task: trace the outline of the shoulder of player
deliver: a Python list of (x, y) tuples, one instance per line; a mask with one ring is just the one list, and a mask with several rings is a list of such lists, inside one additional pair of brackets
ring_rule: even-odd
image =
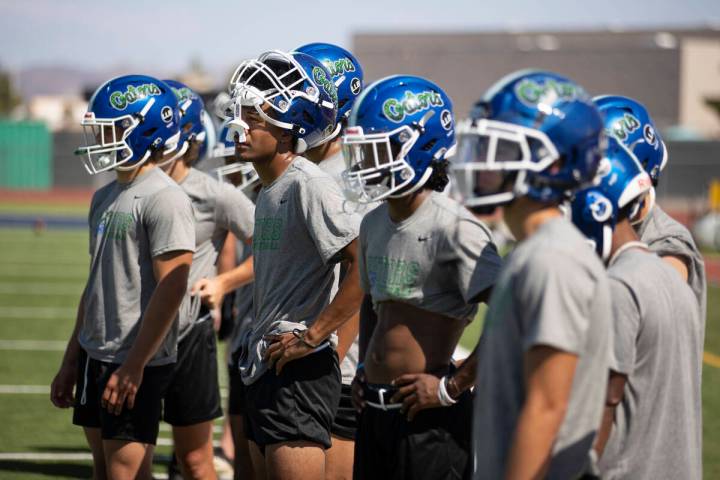
[(669, 238), (676, 238), (689, 245), (690, 247), (695, 248), (694, 240), (688, 228), (667, 213), (658, 206), (656, 204), (653, 209), (651, 221), (655, 223), (655, 228), (657, 232), (657, 238), (650, 239), (651, 243)]
[(316, 164), (303, 157), (297, 157), (293, 162), (289, 173), (305, 186), (309, 184), (325, 182), (331, 182), (336, 183), (331, 175)]
[(380, 224), (378, 223), (384, 221), (388, 218), (388, 207), (387, 202), (383, 202), (375, 208), (366, 213), (363, 217), (361, 221), (360, 228), (361, 235), (374, 227), (372, 226)]
[(490, 230), (485, 223), (478, 219), (465, 207), (453, 199), (441, 193), (434, 192), (429, 200), (433, 203), (436, 219), (435, 225), (439, 228), (452, 233), (459, 232), (462, 234), (469, 231), (475, 234), (484, 235), (488, 239), (492, 239), (492, 235)]

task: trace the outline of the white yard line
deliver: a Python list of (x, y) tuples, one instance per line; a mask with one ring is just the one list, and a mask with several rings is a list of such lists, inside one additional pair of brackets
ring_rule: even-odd
[(456, 360), (462, 360), (468, 357), (471, 353), (471, 351), (470, 351), (459, 345), (458, 345), (455, 350), (453, 354), (453, 359)]
[(15, 452), (11, 453), (0, 453), (0, 460), (11, 461), (21, 461), (25, 460), (38, 461), (85, 461), (92, 460), (92, 456), (91, 453), (68, 452), (48, 453), (28, 452)]
[(45, 319), (61, 319), (65, 320), (74, 318), (77, 312), (76, 308), (64, 307), (38, 307), (16, 306), (6, 306), (1, 308), (0, 309), (0, 318), (22, 318)]
[(83, 288), (82, 284), (69, 285), (62, 283), (44, 283), (22, 282), (0, 282), (0, 294), (45, 295), (65, 295), (79, 297)]
[(0, 339), (0, 350), (38, 351), (64, 351), (68, 342), (62, 341), (25, 340), (14, 340)]
[(42, 394), (46, 395), (50, 393), (50, 385), (0, 385), (0, 394)]

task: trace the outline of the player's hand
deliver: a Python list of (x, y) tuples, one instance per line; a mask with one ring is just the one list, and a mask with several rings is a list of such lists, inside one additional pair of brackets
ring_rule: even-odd
[(212, 310), (221, 308), (224, 295), (221, 283), (216, 277), (211, 279), (205, 278), (201, 279), (194, 284), (190, 293), (192, 295), (199, 295), (202, 301), (208, 308)]
[(303, 357), (313, 352), (313, 349), (300, 341), (292, 332), (275, 335), (268, 335), (265, 337), (270, 343), (265, 352), (264, 358), (272, 364), (274, 363), (276, 372), (279, 375), (285, 365), (289, 362)]
[(359, 413), (365, 408), (366, 404), (364, 399), (364, 395), (363, 391), (362, 384), (366, 382), (365, 374), (363, 370), (358, 370), (351, 384), (351, 396), (352, 402), (357, 412)]
[(442, 406), (438, 397), (439, 379), (431, 374), (405, 374), (395, 379), (392, 383), (400, 388), (390, 399), (390, 403), (403, 403), (402, 411), (406, 413), (409, 421), (412, 421), (418, 412), (424, 409), (433, 408)]
[(102, 407), (107, 409), (109, 413), (116, 415), (120, 414), (126, 401), (128, 410), (134, 407), (136, 395), (143, 378), (143, 369), (126, 363), (120, 366), (110, 377), (102, 394), (101, 403)]
[(63, 363), (52, 382), (50, 396), (51, 401), (57, 408), (68, 408), (72, 406), (74, 402), (74, 398), (73, 391), (76, 383), (77, 375), (77, 363), (73, 366)]

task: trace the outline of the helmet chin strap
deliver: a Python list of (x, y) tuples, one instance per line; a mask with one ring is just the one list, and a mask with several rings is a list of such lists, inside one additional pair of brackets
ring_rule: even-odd
[(165, 170), (170, 170), (173, 164), (186, 153), (189, 148), (189, 142), (185, 141), (180, 149), (175, 151), (177, 152), (168, 159), (156, 163), (156, 167), (157, 166)]
[(638, 215), (638, 217), (632, 220), (631, 223), (634, 226), (641, 224), (650, 213), (655, 205), (656, 195), (655, 188), (651, 187), (644, 199), (643, 202), (647, 202), (647, 205), (645, 205), (640, 209), (638, 213), (645, 211), (645, 215)]
[(119, 165), (115, 167), (115, 170), (122, 171), (131, 171), (138, 168), (139, 167), (145, 163), (149, 158), (152, 152), (148, 149), (145, 153), (143, 157), (137, 162), (131, 165), (132, 166), (127, 166)]

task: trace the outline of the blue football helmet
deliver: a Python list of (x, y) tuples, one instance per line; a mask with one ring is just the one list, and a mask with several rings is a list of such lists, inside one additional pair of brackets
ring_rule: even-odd
[[(242, 118), (242, 108), (254, 108), (265, 121), (278, 127), (291, 131), (296, 140), (296, 153), (300, 153), (321, 143), (334, 132), (338, 100), (337, 89), (331, 78), (330, 73), (319, 61), (306, 54), (298, 52), (287, 53), (278, 51), (272, 51), (261, 54), (258, 58), (245, 61), (236, 70), (231, 79), (229, 89), (232, 96), (234, 110), (232, 113), (233, 119), (227, 126), (243, 135), (248, 126)], [(262, 110), (263, 105), (268, 105), (272, 111), (269, 115)]]
[(259, 177), (253, 166), (250, 162), (243, 162), (238, 160), (235, 153), (235, 141), (233, 137), (233, 131), (228, 127), (229, 119), (222, 124), (218, 137), (217, 145), (213, 151), (212, 158), (222, 158), (226, 164), (213, 170), (220, 181), (229, 181), (242, 190), (247, 193), (258, 183)]
[(639, 211), (642, 199), (652, 187), (651, 179), (634, 154), (615, 138), (611, 137), (604, 157), (598, 172), (598, 184), (577, 192), (571, 204), (572, 221), (589, 239), (599, 256), (604, 260), (608, 260), (612, 245), (612, 235), (621, 213), (632, 221)]
[(555, 73), (533, 70), (523, 70), (507, 76), (496, 83), (472, 109), (469, 118), (458, 124), (458, 154), (453, 160), (453, 195), (468, 207), (493, 207), (509, 203), (515, 198), (526, 196), (536, 201), (558, 203), (568, 198), (572, 192), (590, 183), (594, 179), (605, 143), (601, 114), (581, 86)]
[[(378, 80), (366, 88), (355, 103), (342, 139), (347, 168), (342, 175), (347, 198), (357, 203), (368, 203), (408, 195), (424, 186), (435, 171), (446, 169), (446, 160), (455, 152), (455, 129), (451, 100), (441, 88), (424, 78), (406, 75), (395, 75)], [(441, 185), (433, 185), (433, 189), (442, 191), (448, 180), (444, 180)]]
[(336, 45), (325, 43), (310, 43), (297, 48), (296, 51), (307, 54), (320, 61), (329, 70), (332, 80), (337, 86), (338, 105), (337, 118), (338, 130), (344, 120), (348, 118), (355, 100), (361, 93), (363, 86), (363, 71), (359, 62), (352, 53)]
[(186, 85), (178, 81), (172, 80), (164, 80), (164, 82), (170, 86), (178, 99), (178, 108), (180, 116), (180, 127), (179, 156), (182, 156), (188, 149), (191, 142), (196, 141), (201, 143), (205, 142), (206, 136), (205, 125), (209, 121), (202, 98)]
[(134, 169), (144, 163), (154, 151), (162, 150), (166, 154), (177, 150), (180, 135), (178, 106), (176, 98), (170, 87), (160, 80), (145, 75), (128, 75), (111, 79), (99, 87), (90, 100), (88, 109), (81, 122), (85, 135), (85, 145), (76, 150), (76, 154), (82, 155), (83, 162), (89, 174), (95, 174), (113, 169), (126, 170)]
[(646, 109), (642, 104), (628, 97), (613, 95), (603, 95), (592, 99), (604, 116), (606, 133), (610, 136), (614, 136), (632, 151), (650, 176), (654, 186), (658, 184), (661, 171), (666, 167), (668, 156), (666, 147)]

